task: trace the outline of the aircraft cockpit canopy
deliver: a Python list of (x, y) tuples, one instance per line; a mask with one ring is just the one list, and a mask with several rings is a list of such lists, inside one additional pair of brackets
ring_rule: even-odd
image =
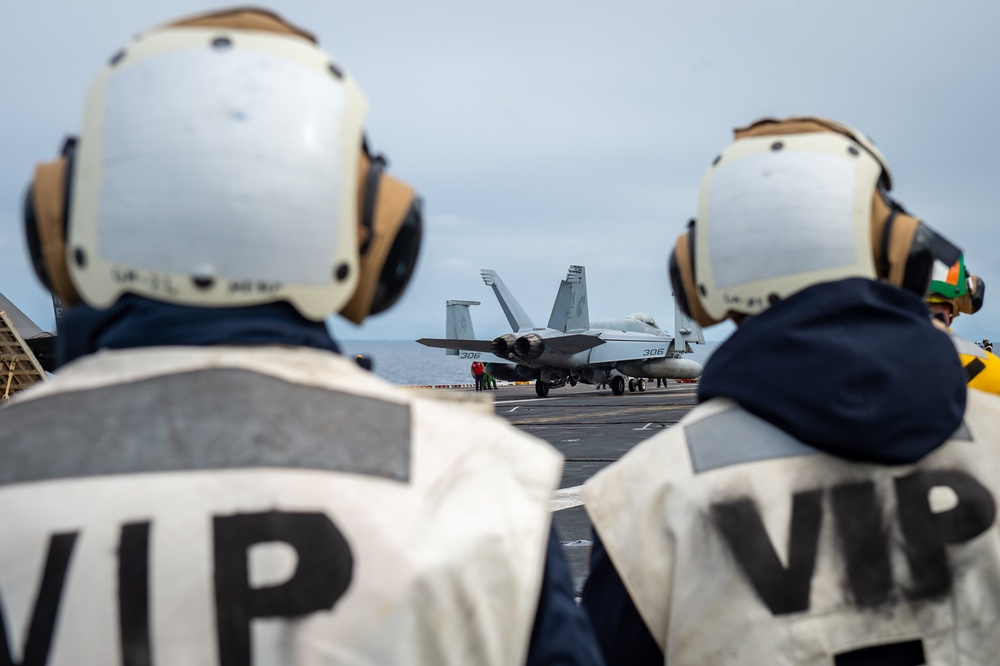
[(636, 313), (629, 315), (629, 318), (638, 320), (649, 326), (656, 328), (659, 328), (654, 320), (650, 315), (643, 313)]

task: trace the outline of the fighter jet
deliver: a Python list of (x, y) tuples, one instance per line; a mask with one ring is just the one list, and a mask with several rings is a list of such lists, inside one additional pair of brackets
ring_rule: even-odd
[(580, 382), (599, 385), (609, 384), (614, 395), (624, 395), (625, 389), (645, 391), (647, 378), (693, 379), (700, 376), (703, 367), (693, 360), (681, 358), (683, 354), (692, 352), (690, 343), (704, 343), (703, 332), (699, 326), (675, 307), (676, 337), (659, 328), (651, 316), (640, 313), (618, 319), (590, 321), (584, 266), (572, 265), (561, 283), (546, 328), (535, 325), (494, 270), (483, 268), (480, 272), (486, 285), (492, 288), (513, 330), (490, 341), (475, 339), (469, 307), (480, 302), (451, 300), (446, 302), (446, 339), (424, 338), (416, 341), (424, 346), (447, 349), (447, 354), (487, 361), (487, 373), (504, 381), (534, 381), (537, 396), (546, 397), (550, 389)]

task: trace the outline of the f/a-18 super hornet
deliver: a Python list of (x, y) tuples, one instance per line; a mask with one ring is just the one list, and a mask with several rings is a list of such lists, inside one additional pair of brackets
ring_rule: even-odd
[(681, 356), (692, 351), (690, 343), (705, 343), (701, 328), (675, 307), (675, 337), (659, 328), (650, 316), (640, 313), (618, 319), (590, 321), (584, 267), (573, 265), (561, 283), (546, 327), (536, 327), (493, 269), (480, 270), (484, 282), (492, 288), (514, 332), (488, 340), (475, 340), (469, 307), (480, 302), (451, 300), (446, 302), (446, 339), (424, 338), (416, 341), (426, 346), (446, 349), (448, 354), (487, 362), (487, 373), (504, 381), (535, 381), (536, 393), (543, 398), (551, 389), (580, 382), (610, 386), (614, 395), (623, 395), (626, 389), (645, 391), (647, 378), (692, 379), (701, 376), (702, 365)]

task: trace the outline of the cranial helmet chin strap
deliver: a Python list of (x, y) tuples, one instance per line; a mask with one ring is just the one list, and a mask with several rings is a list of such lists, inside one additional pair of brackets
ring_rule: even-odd
[(387, 165), (386, 159), (381, 155), (370, 156), (360, 219), (362, 236), (359, 252), (362, 255), (366, 255), (375, 236), (374, 219), (377, 203), (381, 175)]

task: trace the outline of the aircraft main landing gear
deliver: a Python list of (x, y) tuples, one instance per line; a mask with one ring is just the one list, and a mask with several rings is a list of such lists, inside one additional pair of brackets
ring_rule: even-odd
[(538, 397), (546, 397), (549, 392), (549, 384), (540, 379), (536, 380), (535, 387), (536, 393)]
[(612, 391), (613, 395), (618, 396), (623, 395), (625, 391), (625, 379), (621, 376), (615, 376), (610, 380), (610, 384)]

